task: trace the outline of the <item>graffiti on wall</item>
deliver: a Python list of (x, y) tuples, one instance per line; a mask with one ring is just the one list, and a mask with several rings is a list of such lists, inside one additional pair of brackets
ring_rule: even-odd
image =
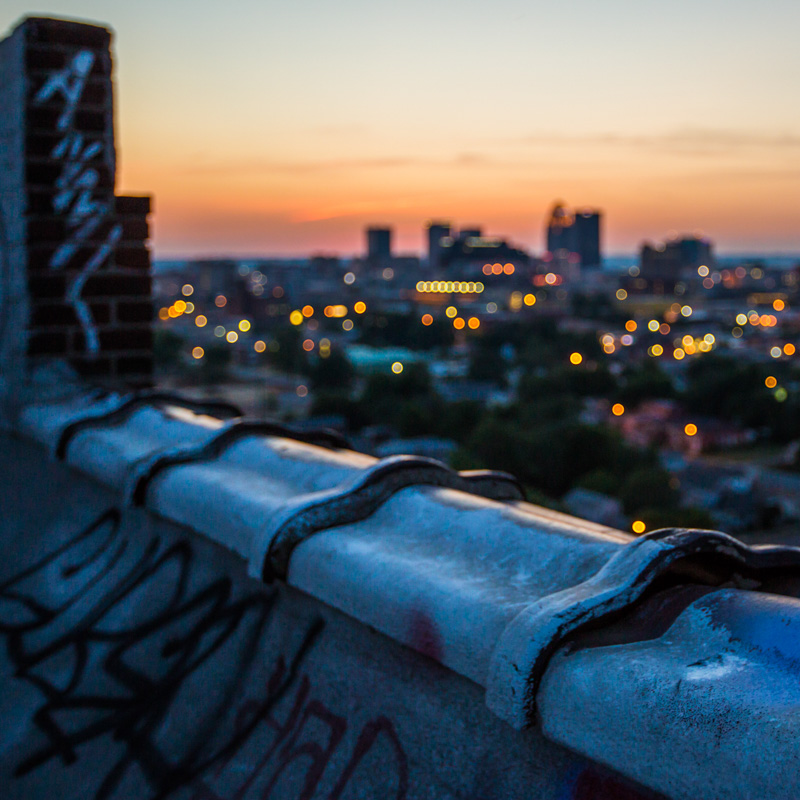
[[(13, 676), (33, 689), (37, 702), (23, 711), (35, 733), (26, 735), (24, 753), (11, 767), (18, 780), (44, 769), (80, 767), (84, 795), (100, 799), (128, 796), (131, 779), (144, 780), (154, 798), (164, 798), (180, 788), (191, 787), (196, 800), (221, 799), (211, 786), (225, 785), (225, 798), (285, 796), (286, 777), (301, 781), (296, 797), (309, 800), (325, 774), (333, 786), (328, 800), (338, 800), (350, 785), (370, 777), (360, 766), (371, 752), (396, 770), (396, 800), (407, 797), (408, 762), (391, 720), (378, 714), (365, 723), (332, 777), (325, 770), (340, 751), (349, 722), (314, 695), (304, 662), (325, 628), (320, 616), (292, 633), (293, 647), (272, 645), (267, 628), (276, 611), (279, 589), (239, 590), (227, 575), (209, 575), (189, 539), (131, 536), (118, 509), (110, 509), (47, 555), (0, 584), (0, 633)], [(263, 669), (271, 675), (259, 691), (245, 690)], [(100, 742), (106, 760), (85, 761), (91, 745)], [(231, 772), (234, 758), (244, 759), (248, 770)]]
[[(339, 800), (351, 783), (362, 790), (357, 796), (365, 796), (359, 781), (359, 767), (370, 752), (380, 760), (382, 775), (394, 784), (394, 793), (386, 795), (387, 800), (406, 800), (409, 782), (408, 759), (391, 720), (383, 714), (370, 719), (361, 727), (352, 749), (345, 753), (346, 762), (329, 774), (329, 767), (348, 729), (348, 720), (330, 710), (320, 697), (314, 697), (309, 676), (304, 675), (296, 690), (289, 709), (280, 721), (272, 709), (266, 715), (257, 700), (247, 699), (238, 709), (237, 718), (240, 728), (247, 729), (255, 722), (270, 734), (271, 743), (245, 768), (243, 781), (239, 769), (231, 769), (228, 762), (222, 763), (213, 779), (197, 780), (191, 800), (243, 800), (249, 796), (264, 798), (286, 796), (281, 780), (288, 770), (300, 771), (300, 779), (293, 777), (298, 790), (289, 795), (297, 800), (312, 800), (324, 776), (332, 786), (325, 796), (326, 800)], [(268, 682), (267, 696), (272, 697), (285, 682), (286, 663), (280, 659)], [(210, 788), (220, 781), (229, 788), (221, 792)], [(237, 778), (236, 787), (231, 789), (229, 784)]]
[[(188, 539), (165, 545), (154, 535), (134, 557), (130, 538), (122, 533), (119, 511), (111, 509), (55, 551), (0, 585), (0, 629), (15, 676), (36, 688), (41, 702), (30, 714), (39, 735), (37, 743), (15, 768), (17, 778), (50, 764), (72, 765), (78, 761), (81, 747), (102, 737), (125, 743), (124, 752), (99, 781), (93, 797), (109, 798), (136, 764), (157, 797), (165, 796), (236, 750), (256, 726), (225, 726), (226, 712), (241, 679), (253, 663), (262, 634), (276, 602), (277, 592), (258, 591), (236, 597), (229, 577), (199, 583), (193, 573), (193, 551)], [(215, 670), (215, 691), (193, 718), (191, 735), (161, 743), (158, 732), (186, 689), (189, 678), (212, 666), (213, 660), (227, 668)], [(308, 650), (323, 628), (321, 620), (310, 626), (271, 695), (259, 702), (262, 716), (289, 689)], [(57, 603), (43, 601), (43, 581), (56, 586)]]
[[(51, 157), (61, 162), (61, 171), (56, 180), (56, 191), (52, 203), (54, 213), (65, 221), (68, 236), (55, 250), (49, 261), (50, 269), (62, 269), (72, 265), (81, 248), (88, 243), (113, 212), (108, 202), (95, 197), (100, 174), (93, 164), (105, 155), (105, 145), (100, 141), (89, 142), (75, 126), (75, 116), (87, 81), (95, 61), (95, 55), (89, 50), (78, 51), (64, 69), (52, 73), (34, 96), (34, 104), (42, 104), (56, 97), (62, 101), (61, 111), (56, 121), (56, 129), (62, 137), (51, 152)], [(94, 243), (91, 253), (69, 285), (65, 299), (74, 309), (85, 337), (87, 351), (93, 355), (99, 353), (99, 338), (90, 308), (82, 296), (86, 281), (107, 262), (122, 234), (122, 227), (118, 223), (111, 226), (104, 238)]]

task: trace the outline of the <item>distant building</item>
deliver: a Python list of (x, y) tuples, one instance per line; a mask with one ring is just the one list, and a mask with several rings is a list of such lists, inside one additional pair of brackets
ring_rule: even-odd
[(530, 263), (530, 256), (524, 251), (514, 247), (501, 238), (466, 235), (462, 233), (454, 240), (450, 240), (442, 246), (438, 264), (445, 270), (467, 275), (471, 272), (478, 274), (487, 274), (481, 269), (487, 264), (499, 263), (504, 265), (510, 263), (517, 269)]
[(387, 263), (391, 260), (391, 251), (392, 229), (387, 227), (369, 227), (366, 232), (367, 234), (367, 262), (373, 265), (379, 265)]
[(659, 293), (671, 293), (676, 283), (682, 279), (697, 277), (697, 269), (702, 266), (713, 267), (714, 259), (712, 243), (707, 238), (691, 237), (682, 237), (655, 245), (646, 242), (642, 245), (640, 253), (640, 275), (649, 285), (650, 289)]
[(444, 243), (451, 243), (451, 226), (449, 222), (432, 222), (427, 224), (428, 262), (430, 268), (434, 270), (440, 266), (440, 260)]
[(552, 210), (547, 224), (546, 237), (547, 251), (554, 255), (562, 251), (566, 254), (574, 249), (574, 215), (561, 203), (557, 201)]
[(600, 234), (601, 212), (591, 209), (584, 209), (574, 212), (558, 201), (554, 206), (548, 219), (546, 234), (547, 249), (554, 262), (581, 268), (594, 268), (602, 265)]
[(601, 214), (598, 210), (586, 209), (576, 211), (574, 224), (575, 234), (575, 250), (580, 258), (580, 266), (585, 269), (602, 267), (600, 232)]

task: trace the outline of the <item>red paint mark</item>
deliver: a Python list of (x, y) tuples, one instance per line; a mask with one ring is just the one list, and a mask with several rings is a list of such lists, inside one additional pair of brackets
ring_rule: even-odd
[(573, 788), (572, 800), (667, 800), (662, 795), (643, 788), (635, 787), (629, 783), (617, 777), (601, 771), (594, 767), (588, 767), (581, 772), (576, 781)]
[(408, 760), (392, 723), (388, 718), (381, 716), (365, 724), (360, 734), (350, 760), (330, 794), (329, 800), (339, 800), (343, 791), (362, 759), (371, 749), (379, 735), (383, 734), (391, 745), (394, 752), (396, 761), (398, 782), (395, 800), (405, 800), (408, 790)]
[(441, 662), (443, 655), (443, 647), (440, 634), (435, 624), (425, 612), (418, 610), (413, 610), (410, 615), (409, 634), (409, 643), (414, 649), (435, 660)]
[[(191, 800), (244, 800), (245, 795), (252, 796), (250, 791), (258, 778), (265, 777), (267, 782), (257, 790), (259, 798), (271, 797), (283, 773), (300, 759), (306, 768), (298, 800), (312, 800), (332, 758), (342, 742), (348, 727), (347, 720), (333, 713), (319, 700), (311, 697), (312, 687), (308, 676), (303, 674), (285, 721), (279, 721), (273, 710), (256, 720), (263, 704), (247, 699), (239, 707), (236, 719), (237, 726), (241, 731), (257, 720), (275, 732), (275, 737), (246, 776), (244, 782), (232, 793), (228, 785), (221, 796), (199, 777), (193, 782)], [(363, 776), (358, 769), (364, 758), (374, 747), (382, 745), (379, 758), (383, 771), (391, 769), (386, 762), (387, 746), (392, 752), (397, 782), (393, 800), (406, 800), (409, 781), (408, 759), (391, 720), (380, 715), (363, 726), (348, 761), (336, 780), (327, 800), (339, 800), (351, 783), (356, 783), (358, 796), (368, 796), (363, 793), (364, 784), (369, 781), (369, 768), (363, 767)], [(267, 684), (268, 696), (276, 696), (287, 670), (284, 659), (280, 657)], [(232, 759), (232, 755), (220, 765), (212, 779), (229, 784), (231, 779), (225, 772)]]

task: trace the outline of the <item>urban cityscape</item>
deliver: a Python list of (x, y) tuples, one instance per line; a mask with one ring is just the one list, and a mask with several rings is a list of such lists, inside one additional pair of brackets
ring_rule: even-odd
[(547, 250), (537, 256), (508, 240), (483, 235), (481, 227), (437, 220), (425, 224), (426, 253), (395, 253), (392, 227), (374, 225), (363, 231), (364, 252), (354, 259), (322, 254), (305, 259), (204, 259), (156, 262), (154, 290), (157, 304), (156, 349), (159, 380), (167, 385), (226, 395), (256, 414), (272, 414), (307, 425), (327, 425), (351, 437), (361, 450), (380, 455), (409, 452), (439, 458), (462, 468), (498, 468), (518, 475), (537, 502), (638, 533), (664, 526), (713, 527), (758, 536), (792, 535), (798, 520), (800, 381), (796, 350), (800, 343), (800, 316), (796, 309), (800, 260), (717, 257), (715, 243), (700, 233), (673, 234), (659, 242), (645, 242), (628, 263), (603, 264), (603, 210), (553, 203), (543, 235)]
[(496, 4), (254, 3), (58, 0), (48, 15), (30, 15), (21, 0), (6, 0), (0, 16), (10, 27), (0, 42), (0, 668), (3, 676), (0, 778), (3, 798), (378, 800), (796, 800), (800, 795), (797, 711), (800, 615), (800, 122), (793, 98), (800, 5), (777, 0), (769, 8), (701, 0), (657, 8), (628, 0), (576, 0), (568, 7), (503, 0)]

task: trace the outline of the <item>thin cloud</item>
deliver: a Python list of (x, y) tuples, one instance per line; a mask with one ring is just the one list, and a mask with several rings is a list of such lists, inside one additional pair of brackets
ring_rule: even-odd
[(297, 175), (312, 174), (341, 171), (401, 169), (415, 167), (434, 168), (484, 166), (492, 163), (489, 157), (482, 153), (466, 152), (447, 159), (408, 157), (385, 157), (362, 159), (335, 159), (316, 161), (239, 161), (208, 163), (194, 163), (186, 166), (179, 171), (184, 174), (200, 174), (273, 173)]
[(774, 133), (720, 129), (687, 128), (656, 134), (645, 134), (629, 135), (609, 132), (585, 136), (571, 136), (548, 132), (532, 134), (518, 139), (519, 143), (535, 145), (554, 145), (580, 147), (595, 146), (604, 146), (692, 155), (720, 155), (747, 150), (779, 150), (784, 153), (800, 150), (800, 135), (788, 132)]

